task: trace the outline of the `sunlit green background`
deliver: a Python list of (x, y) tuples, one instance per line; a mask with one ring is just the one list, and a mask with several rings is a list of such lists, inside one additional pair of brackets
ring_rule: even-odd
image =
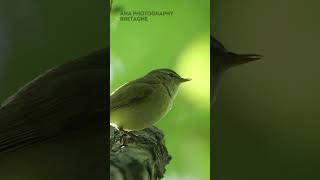
[(151, 70), (158, 68), (170, 68), (176, 71), (184, 77), (193, 78), (190, 83), (183, 84), (172, 109), (165, 118), (155, 125), (164, 131), (166, 143), (168, 149), (173, 158), (167, 168), (164, 180), (205, 180), (209, 179), (210, 161), (210, 116), (209, 107), (210, 55), (209, 51), (210, 15), (210, 0), (205, 0), (171, 1), (167, 0), (155, 1), (139, 0), (135, 1), (129, 0), (114, 0), (114, 7), (119, 7), (123, 10), (173, 10), (173, 17), (149, 17), (149, 22), (127, 22), (119, 21), (119, 14), (113, 12), (111, 20), (111, 91), (126, 82), (142, 76)]
[(320, 14), (320, 1), (276, 0), (255, 1), (251, 0), (214, 0), (213, 15), (214, 32), (217, 38), (222, 41), (228, 48), (237, 52), (250, 53), (259, 53), (265, 56), (261, 62), (257, 62), (230, 70), (225, 76), (221, 84), (215, 115), (214, 133), (215, 147), (213, 155), (214, 173), (214, 180), (285, 180), (320, 179), (319, 163), (320, 159), (320, 86), (319, 82), (320, 72), (320, 59), (319, 55), (320, 29), (318, 21)]

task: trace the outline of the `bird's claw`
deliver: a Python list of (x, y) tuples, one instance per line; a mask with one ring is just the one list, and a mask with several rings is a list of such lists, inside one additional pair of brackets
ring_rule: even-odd
[(127, 146), (127, 145), (130, 141), (130, 139), (134, 138), (138, 138), (138, 136), (131, 132), (123, 130), (124, 129), (119, 129), (122, 134), (120, 138), (120, 142), (122, 145), (120, 146), (125, 146), (123, 147)]

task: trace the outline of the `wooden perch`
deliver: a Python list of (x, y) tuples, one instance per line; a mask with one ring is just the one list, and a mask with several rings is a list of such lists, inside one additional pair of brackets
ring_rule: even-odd
[(166, 146), (165, 148), (164, 136), (161, 130), (155, 127), (145, 129), (141, 131), (134, 132), (135, 136), (125, 136), (121, 141), (121, 137), (123, 137), (123, 133), (110, 126), (110, 180), (157, 180), (162, 178), (165, 172), (165, 166), (171, 161), (171, 157), (168, 153)]

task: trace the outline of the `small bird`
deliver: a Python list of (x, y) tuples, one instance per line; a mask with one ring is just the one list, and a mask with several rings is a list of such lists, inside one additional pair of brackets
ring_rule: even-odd
[(135, 80), (129, 82), (116, 89), (110, 96), (110, 124), (116, 128), (125, 132), (141, 130), (151, 126), (165, 116), (171, 108), (178, 91), (180, 84), (192, 80), (180, 77), (177, 73), (169, 69), (157, 69), (150, 72), (144, 76)]
[(15, 94), (2, 103), (0, 111), (0, 179), (27, 179), (38, 180), (45, 179), (49, 180), (62, 179), (106, 179), (107, 176), (104, 169), (108, 166), (105, 158), (108, 154), (107, 147), (107, 137), (105, 124), (107, 120), (107, 101), (109, 53), (109, 47), (92, 53), (88, 55), (54, 68), (46, 72), (25, 85)]
[(211, 35), (211, 40), (210, 38), (211, 44), (211, 53), (213, 60), (212, 59), (213, 65), (213, 69), (211, 73), (212, 85), (212, 97), (213, 105), (216, 100), (219, 82), (224, 72), (228, 70), (229, 68), (242, 64), (258, 60), (262, 58), (262, 56), (261, 55), (253, 54), (237, 54), (229, 51), (224, 47), (222, 43), (221, 43), (213, 37)]

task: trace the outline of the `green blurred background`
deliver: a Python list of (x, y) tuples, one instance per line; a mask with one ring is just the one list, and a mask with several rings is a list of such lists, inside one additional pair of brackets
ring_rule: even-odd
[(87, 0), (83, 1), (73, 0), (66, 1), (60, 0), (51, 1), (35, 0), (24, 1), (22, 0), (0, 0), (0, 102), (18, 90), (22, 85), (49, 69), (55, 66), (85, 55), (92, 51), (106, 47), (108, 40), (107, 6), (105, 1), (99, 0)]
[(170, 68), (178, 72), (181, 76), (185, 77), (192, 78), (191, 82), (182, 85), (172, 109), (165, 118), (155, 125), (164, 131), (166, 143), (168, 149), (173, 158), (167, 168), (164, 180), (205, 180), (209, 179), (210, 173), (210, 113), (209, 107), (210, 57), (209, 37), (210, 29), (210, 0), (192, 0), (186, 1), (178, 0), (174, 1), (164, 0), (158, 1), (138, 0), (134, 1), (130, 0), (114, 0), (113, 8), (117, 7), (127, 11), (138, 10), (173, 10), (173, 16), (157, 17), (148, 17), (150, 21), (144, 22), (129, 22), (119, 21), (120, 13), (112, 13), (111, 20), (111, 60), (110, 64), (111, 80), (111, 92), (124, 83), (142, 76), (154, 69), (159, 68)]
[(229, 71), (225, 76), (220, 87), (218, 101), (215, 108), (214, 121), (214, 149), (213, 158), (214, 172), (213, 176), (215, 180), (282, 180), (320, 179), (319, 163), (320, 159), (320, 102), (319, 68), (320, 64), (319, 56), (320, 28), (318, 21), (320, 14), (320, 1), (276, 0), (255, 1), (251, 0), (215, 0), (213, 4), (213, 31), (215, 35), (229, 49), (237, 52), (248, 53), (258, 53), (264, 56), (262, 61), (235, 68)]

